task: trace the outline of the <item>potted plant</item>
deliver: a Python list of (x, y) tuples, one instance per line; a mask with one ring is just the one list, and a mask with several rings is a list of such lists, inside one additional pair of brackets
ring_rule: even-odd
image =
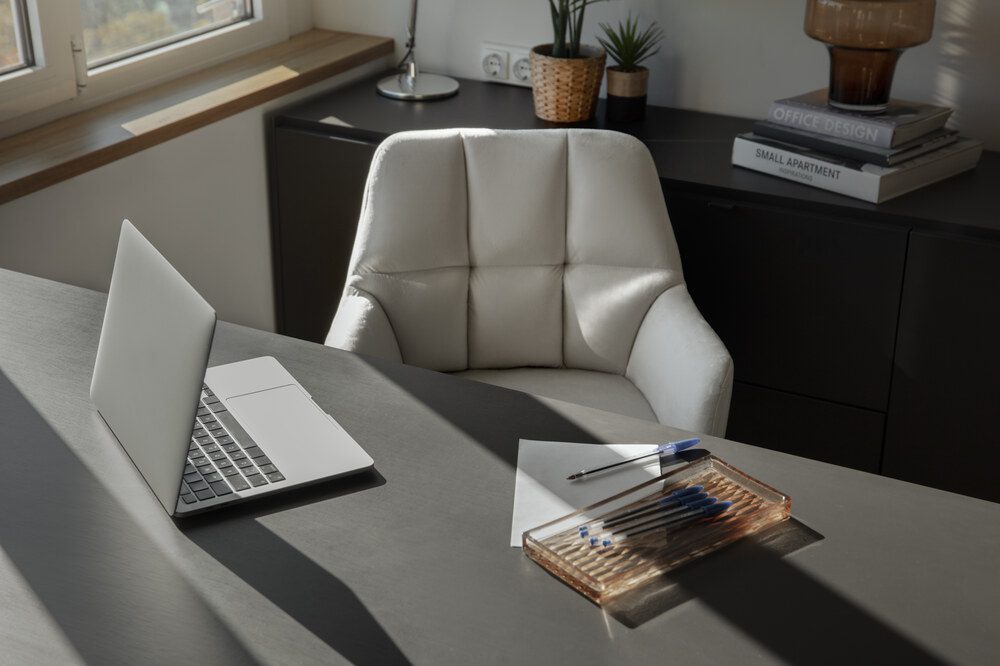
[(553, 31), (553, 43), (534, 47), (530, 53), (531, 71), (535, 112), (539, 118), (554, 122), (578, 122), (590, 119), (593, 115), (604, 71), (605, 51), (597, 46), (581, 45), (580, 41), (586, 7), (601, 0), (549, 0)]
[(644, 119), (647, 99), (649, 71), (641, 63), (659, 52), (658, 43), (663, 39), (663, 32), (654, 21), (645, 30), (639, 31), (638, 20), (629, 15), (624, 23), (619, 22), (615, 29), (603, 22), (600, 26), (605, 36), (597, 39), (617, 65), (607, 68), (607, 119), (611, 122), (632, 122)]

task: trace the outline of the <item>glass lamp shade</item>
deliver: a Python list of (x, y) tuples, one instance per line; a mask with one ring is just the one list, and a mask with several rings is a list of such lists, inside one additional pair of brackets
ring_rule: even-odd
[(928, 42), (932, 33), (936, 0), (807, 0), (805, 31), (807, 35), (828, 45), (831, 60), (829, 102), (832, 106), (856, 112), (877, 113), (884, 111), (888, 104), (895, 67), (902, 50)]

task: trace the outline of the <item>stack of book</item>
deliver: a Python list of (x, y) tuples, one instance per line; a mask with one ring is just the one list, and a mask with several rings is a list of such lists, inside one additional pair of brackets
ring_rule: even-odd
[(875, 203), (879, 203), (972, 168), (977, 164), (982, 151), (982, 142), (958, 136), (958, 132), (944, 128), (952, 109), (892, 99), (886, 112), (878, 115), (867, 115), (842, 111), (827, 105), (826, 89), (772, 102), (767, 120), (755, 123), (753, 132), (736, 136), (732, 158), (733, 164)]

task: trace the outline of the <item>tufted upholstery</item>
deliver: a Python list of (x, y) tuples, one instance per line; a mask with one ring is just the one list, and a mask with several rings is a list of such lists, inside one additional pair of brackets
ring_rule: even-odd
[[(372, 163), (347, 284), (326, 344), (446, 372), (479, 371), (471, 377), (590, 404), (696, 431), (724, 434), (732, 380), (732, 359), (686, 294), (678, 252), (651, 157), (641, 142), (620, 133), (591, 130), (541, 130), (527, 131), (445, 130), (398, 133), (382, 143)], [(544, 373), (507, 370), (516, 368), (575, 369), (576, 373), (554, 370)]]

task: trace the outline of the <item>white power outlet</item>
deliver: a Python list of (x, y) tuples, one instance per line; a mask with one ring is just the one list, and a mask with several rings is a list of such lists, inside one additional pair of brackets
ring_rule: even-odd
[(524, 51), (512, 52), (511, 59), (511, 82), (520, 85), (529, 87), (532, 85), (531, 74), (531, 65), (529, 55), (527, 50)]
[(509, 52), (496, 44), (484, 43), (481, 49), (480, 68), (485, 79), (496, 81), (508, 81), (509, 77)]
[(481, 68), (484, 79), (527, 87), (531, 87), (529, 48), (520, 46), (490, 42), (483, 42), (481, 50)]

